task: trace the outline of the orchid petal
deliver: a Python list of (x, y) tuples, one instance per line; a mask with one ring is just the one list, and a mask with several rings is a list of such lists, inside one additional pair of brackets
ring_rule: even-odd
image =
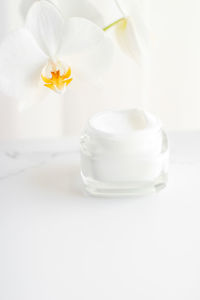
[(118, 24), (116, 28), (116, 34), (117, 40), (121, 48), (124, 53), (132, 58), (134, 58), (139, 64), (141, 60), (141, 50), (137, 35), (137, 33), (135, 30), (134, 24), (129, 20), (122, 21), (122, 24)]
[(93, 78), (95, 79), (102, 75), (108, 68), (112, 61), (113, 49), (111, 40), (107, 37), (105, 33), (96, 25), (88, 20), (81, 18), (70, 18), (65, 24), (64, 36), (59, 54), (61, 55), (72, 68), (72, 77), (75, 70), (76, 70), (78, 74), (86, 78)]
[(62, 16), (56, 6), (51, 3), (47, 1), (41, 0), (43, 1), (37, 1), (33, 4), (28, 13), (26, 21), (26, 25), (27, 29), (31, 32), (38, 43), (40, 47), (48, 56), (53, 57), (56, 55), (62, 38), (63, 28), (64, 21)]
[(7, 37), (3, 42), (0, 47), (0, 88), (4, 93), (8, 95), (16, 98), (22, 101), (25, 100), (25, 102), (30, 103), (34, 100), (38, 100), (35, 97), (40, 89), (40, 76), (41, 70), (48, 58), (41, 50), (38, 46), (31, 34), (25, 29), (21, 29), (8, 35)]
[(19, 10), (20, 14), (25, 21), (27, 15), (30, 8), (37, 0), (22, 0), (20, 1)]
[(93, 4), (86, 0), (52, 0), (52, 2), (60, 8), (65, 18), (78, 17), (85, 18), (93, 22), (99, 26), (102, 27), (104, 26), (104, 19)]
[[(86, 0), (51, 0), (51, 2), (57, 6), (60, 10), (65, 18), (78, 17), (86, 18), (101, 27), (105, 26), (103, 17), (99, 12), (98, 10), (93, 4)], [(21, 3), (20, 7), (21, 15), (25, 18), (27, 14), (29, 9), (31, 6), (36, 0), (22, 0)]]
[(72, 76), (74, 80), (78, 79), (80, 80), (93, 82), (97, 81), (102, 78), (102, 77), (106, 72), (112, 63), (113, 53), (112, 43), (109, 38), (105, 38), (105, 40), (100, 43), (90, 51), (86, 51), (78, 55), (74, 55), (70, 57), (69, 58), (69, 62), (71, 63), (72, 71)]
[(96, 25), (90, 21), (82, 18), (74, 18), (76, 17), (68, 19), (66, 22), (65, 21), (63, 38), (61, 46), (59, 53), (62, 55), (76, 54), (85, 51), (89, 51), (93, 48), (98, 46), (102, 42), (106, 39), (106, 36), (104, 32)]

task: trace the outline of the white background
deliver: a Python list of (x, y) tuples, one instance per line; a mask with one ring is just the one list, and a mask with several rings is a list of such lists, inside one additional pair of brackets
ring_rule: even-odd
[[(136, 64), (128, 58), (116, 47), (114, 62), (101, 87), (87, 87), (72, 93), (71, 91), (62, 99), (55, 100), (49, 99), (22, 113), (18, 112), (15, 99), (9, 99), (4, 95), (0, 94), (0, 139), (44, 137), (79, 134), (89, 116), (98, 110), (129, 108), (144, 104), (146, 108), (159, 116), (167, 129), (183, 130), (182, 129), (200, 129), (200, 120), (199, 116), (200, 106), (199, 72), (200, 68), (200, 36), (199, 32), (200, 24), (199, 12), (200, 4), (199, 0), (144, 0), (145, 7), (152, 34), (152, 49), (149, 55), (149, 60), (145, 70), (145, 79), (141, 79), (141, 73)], [(1, 39), (10, 30), (19, 26), (22, 22), (19, 15), (20, 0), (1, 0), (0, 18), (1, 22), (0, 31)], [(115, 20), (116, 11), (112, 0), (90, 0), (105, 14), (105, 24)], [(146, 96), (145, 103), (142, 103), (142, 94)]]

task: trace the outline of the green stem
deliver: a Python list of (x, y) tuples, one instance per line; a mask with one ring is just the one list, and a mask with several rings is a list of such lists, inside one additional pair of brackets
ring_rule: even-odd
[(126, 20), (124, 19), (126, 18), (121, 18), (117, 20), (112, 23), (104, 28), (103, 27), (103, 31), (107, 31), (109, 29), (122, 21)]

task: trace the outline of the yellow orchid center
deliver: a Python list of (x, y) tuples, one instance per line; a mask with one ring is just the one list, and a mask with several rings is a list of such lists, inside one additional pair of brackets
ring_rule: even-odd
[(43, 70), (41, 77), (43, 81), (44, 86), (54, 91), (55, 92), (60, 93), (64, 92), (66, 86), (67, 86), (71, 83), (73, 79), (71, 76), (71, 69), (70, 67), (66, 68), (61, 62), (55, 63), (50, 62)]

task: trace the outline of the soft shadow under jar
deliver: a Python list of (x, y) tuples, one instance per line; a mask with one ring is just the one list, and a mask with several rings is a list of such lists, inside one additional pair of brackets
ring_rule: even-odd
[(81, 138), (81, 175), (87, 192), (95, 196), (133, 196), (150, 194), (165, 187), (167, 182), (168, 167), (169, 161), (168, 140), (159, 120), (153, 115), (148, 112), (138, 109), (123, 111), (108, 111), (96, 114), (89, 121)]

